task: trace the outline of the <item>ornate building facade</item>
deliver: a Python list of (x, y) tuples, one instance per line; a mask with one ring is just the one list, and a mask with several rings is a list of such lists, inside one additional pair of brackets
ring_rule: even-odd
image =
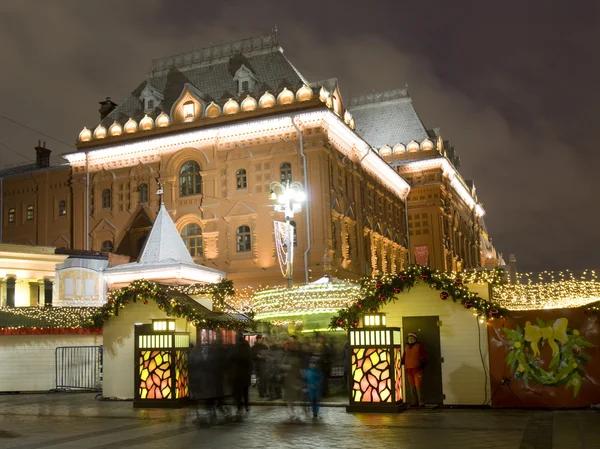
[[(195, 262), (226, 272), (239, 285), (275, 285), (283, 282), (277, 258), (273, 221), (284, 219), (269, 200), (271, 182), (300, 181), (309, 198), (294, 219), (295, 282), (308, 282), (329, 273), (342, 278), (357, 278), (366, 274), (392, 273), (402, 268), (413, 254), (428, 245), (428, 264), (443, 269), (461, 269), (481, 266), (482, 208), (454, 167), (446, 147), (421, 124), (406, 94), (387, 93), (351, 100), (347, 108), (335, 79), (309, 83), (287, 59), (273, 34), (207, 48), (154, 61), (146, 80), (118, 105), (109, 100), (101, 102), (101, 123), (82, 129), (75, 152), (65, 155), (68, 165), (51, 168), (46, 162), (47, 150), (38, 152), (38, 162), (27, 169), (0, 172), (2, 195), (2, 241), (101, 251), (138, 257), (157, 214), (161, 195)], [(438, 233), (424, 234), (424, 222)], [(385, 145), (398, 143), (393, 150)]]

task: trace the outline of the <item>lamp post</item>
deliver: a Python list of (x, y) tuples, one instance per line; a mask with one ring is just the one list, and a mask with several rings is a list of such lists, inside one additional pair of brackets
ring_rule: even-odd
[(294, 228), (291, 224), (291, 220), (296, 212), (300, 212), (302, 208), (302, 203), (307, 199), (301, 183), (297, 181), (291, 183), (289, 180), (284, 183), (276, 182), (271, 182), (270, 187), (269, 199), (276, 201), (273, 208), (277, 212), (284, 212), (287, 233), (286, 238), (287, 251), (285, 260), (286, 264), (285, 275), (288, 281), (288, 288), (291, 288), (293, 284), (293, 255), (294, 233)]

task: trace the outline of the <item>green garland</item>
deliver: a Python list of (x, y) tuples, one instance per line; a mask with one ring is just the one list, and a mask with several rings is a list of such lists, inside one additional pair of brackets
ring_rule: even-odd
[[(581, 385), (582, 365), (589, 361), (589, 356), (584, 352), (584, 348), (591, 348), (596, 346), (589, 342), (575, 329), (567, 328), (567, 320), (562, 318), (545, 323), (538, 318), (536, 327), (527, 322), (525, 329), (518, 326), (514, 329), (502, 328), (509, 341), (511, 348), (505, 359), (515, 380), (523, 380), (526, 386), (530, 380), (539, 385), (554, 386), (565, 384), (567, 388), (572, 387), (574, 397), (578, 396)], [(547, 370), (540, 366), (540, 355), (538, 347), (539, 343), (543, 345), (548, 344), (553, 347), (553, 355)], [(563, 332), (559, 338), (557, 329), (559, 324), (563, 324)], [(530, 329), (535, 329), (539, 335), (531, 337)]]
[(135, 280), (129, 286), (116, 290), (110, 294), (107, 302), (101, 309), (99, 313), (94, 316), (86, 323), (86, 327), (93, 328), (100, 328), (105, 321), (118, 314), (120, 309), (124, 308), (130, 303), (140, 301), (147, 305), (149, 301), (154, 301), (167, 315), (179, 318), (185, 318), (197, 327), (205, 329), (217, 329), (240, 330), (254, 327), (255, 323), (251, 321), (247, 322), (237, 320), (227, 314), (220, 316), (206, 316), (189, 304), (178, 301), (173, 293), (201, 295), (211, 295), (216, 304), (225, 304), (225, 299), (235, 294), (232, 281), (223, 279), (220, 283), (179, 287), (169, 287), (145, 280)]
[[(440, 291), (440, 299), (445, 300), (449, 299), (456, 303), (460, 302), (466, 309), (471, 309), (486, 319), (500, 318), (508, 314), (508, 310), (504, 308), (498, 303), (481, 298), (466, 287), (460, 273), (456, 275), (449, 274), (418, 265), (410, 265), (406, 270), (394, 275), (387, 275), (363, 279), (360, 284), (361, 294), (360, 299), (349, 307), (341, 310), (331, 319), (330, 328), (345, 328), (358, 327), (360, 316), (369, 313), (376, 313), (380, 307), (396, 300), (398, 294), (410, 290), (417, 282), (422, 281), (426, 283), (432, 288)], [(494, 285), (502, 282), (502, 269), (497, 269), (489, 282)]]

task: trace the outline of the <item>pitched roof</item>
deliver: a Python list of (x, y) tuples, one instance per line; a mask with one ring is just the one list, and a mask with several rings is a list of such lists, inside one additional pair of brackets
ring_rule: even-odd
[(158, 214), (147, 239), (145, 243), (138, 261), (139, 264), (158, 264), (168, 262), (180, 262), (194, 264), (194, 262), (174, 223), (163, 204), (161, 204)]
[[(189, 83), (203, 94), (201, 99), (209, 103), (213, 101), (220, 104), (230, 99), (238, 97), (238, 90), (234, 78), (235, 73), (243, 64), (254, 73), (258, 81), (250, 93), (256, 95), (267, 90), (275, 92), (284, 87), (298, 87), (308, 83), (283, 54), (283, 50), (279, 47), (276, 34), (255, 37), (231, 43), (208, 47), (186, 53), (159, 59), (153, 61), (152, 71), (147, 75), (147, 80), (143, 82), (103, 120), (104, 126), (109, 126), (115, 120), (123, 124), (130, 118), (138, 120), (144, 116), (143, 105), (138, 97), (148, 82), (164, 96), (159, 109), (168, 113), (183, 90), (185, 83)], [(151, 115), (155, 116), (161, 113), (157, 109)]]
[(430, 136), (414, 108), (407, 89), (398, 89), (389, 91), (370, 94), (351, 99), (348, 106), (355, 120), (357, 133), (376, 149), (388, 145), (392, 147), (398, 143), (406, 144), (413, 140), (421, 142)]

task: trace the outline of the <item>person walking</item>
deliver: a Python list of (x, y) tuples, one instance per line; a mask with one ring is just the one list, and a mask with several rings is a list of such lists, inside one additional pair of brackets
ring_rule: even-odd
[(412, 403), (413, 406), (423, 406), (421, 387), (424, 373), (424, 369), (427, 363), (427, 359), (424, 346), (419, 340), (416, 333), (412, 332), (409, 332), (407, 338), (407, 344), (405, 345), (404, 352), (402, 356), (402, 363), (405, 367), (406, 376), (408, 380), (411, 389)]
[(323, 375), (318, 357), (311, 357), (308, 368), (306, 372), (306, 381), (308, 393), (308, 398), (312, 407), (313, 419), (318, 419), (320, 403), (322, 395), (322, 391)]
[(302, 398), (302, 380), (301, 363), (299, 347), (295, 336), (291, 336), (285, 346), (284, 369), (284, 391), (287, 403), (289, 415), (291, 420), (295, 420), (299, 419), (296, 415), (294, 407), (294, 403), (299, 402)]
[(237, 418), (241, 420), (244, 410), (249, 413), (249, 404), (248, 397), (251, 380), (252, 370), (252, 352), (249, 344), (240, 331), (236, 336), (236, 342), (231, 349), (229, 358), (231, 371), (233, 393), (237, 408)]

